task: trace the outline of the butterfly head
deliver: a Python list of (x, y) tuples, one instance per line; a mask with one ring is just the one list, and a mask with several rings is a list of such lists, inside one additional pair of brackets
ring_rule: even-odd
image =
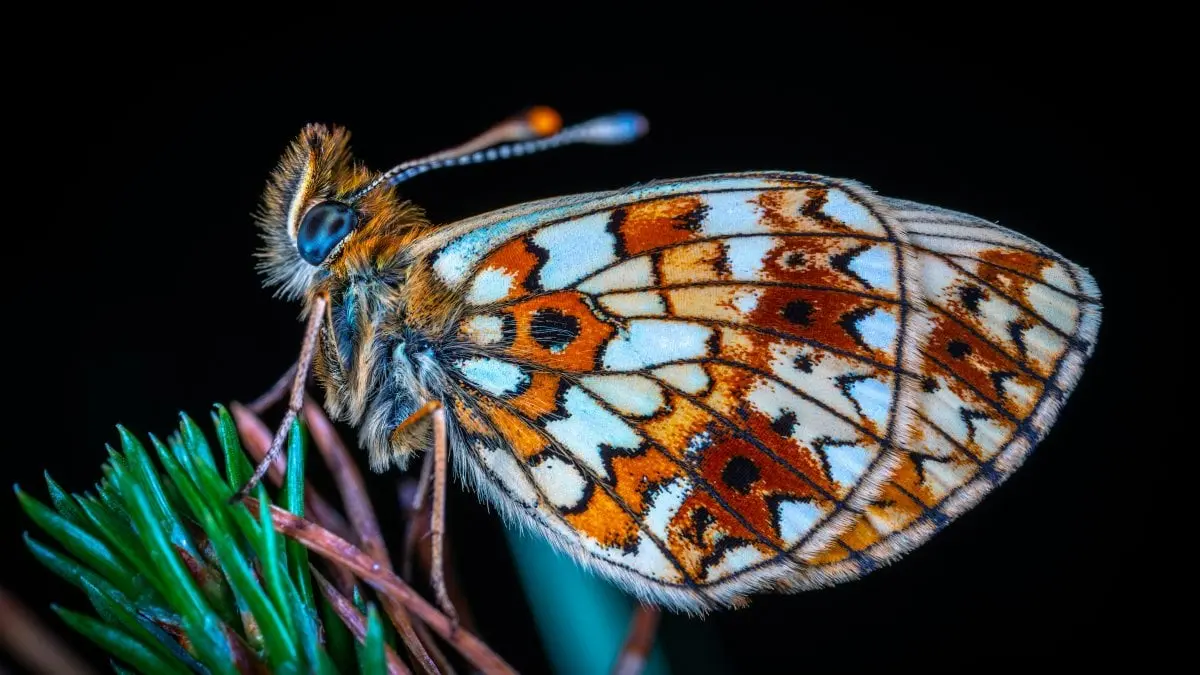
[(371, 181), (373, 174), (353, 158), (349, 150), (349, 134), (344, 128), (312, 124), (304, 128), (298, 138), (288, 147), (270, 179), (258, 217), (264, 245), (259, 252), (260, 268), (265, 274), (267, 283), (289, 298), (299, 297), (332, 272), (356, 240), (365, 238), (366, 233), (387, 225), (394, 229), (421, 220), (416, 209), (396, 201), (389, 190), (374, 190), (364, 195), (361, 190)]
[(539, 105), (507, 119), (465, 143), (422, 158), (405, 162), (377, 175), (352, 158), (349, 148), (349, 133), (343, 128), (309, 124), (289, 147), (271, 177), (258, 218), (265, 244), (258, 254), (269, 285), (277, 287), (280, 294), (293, 299), (302, 296), (330, 275), (352, 271), (387, 268), (387, 258), (400, 258), (404, 249), (428, 224), (419, 208), (396, 198), (393, 186), (432, 170), (521, 156), (576, 143), (607, 145), (628, 143), (645, 134), (649, 126), (643, 116), (629, 111), (600, 117), (563, 129), (557, 112)]

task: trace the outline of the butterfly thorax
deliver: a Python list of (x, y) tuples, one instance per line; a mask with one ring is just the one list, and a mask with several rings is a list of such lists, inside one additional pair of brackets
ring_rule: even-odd
[(391, 232), (363, 233), (347, 245), (341, 257), (312, 291), (328, 297), (327, 315), (314, 365), (316, 377), (324, 388), (327, 407), (331, 414), (360, 429), (360, 444), (369, 451), (372, 467), (381, 470), (395, 464), (404, 465), (415, 451), (428, 447), (428, 429), (417, 428), (411, 433), (393, 437), (393, 430), (422, 403), (443, 397), (445, 374), (440, 366), (455, 317), (452, 309), (462, 305), (449, 296), (449, 290), (432, 279), (426, 260), (409, 258), (407, 251), (411, 238), (426, 235), (430, 226), (422, 221)]

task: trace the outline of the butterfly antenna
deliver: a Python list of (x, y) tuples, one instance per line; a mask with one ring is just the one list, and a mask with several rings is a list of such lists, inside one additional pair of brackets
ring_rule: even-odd
[(610, 145), (629, 143), (644, 135), (648, 130), (649, 124), (645, 117), (635, 112), (620, 112), (592, 119), (563, 129), (560, 116), (551, 108), (538, 106), (502, 122), (463, 144), (427, 156), (402, 163), (382, 174), (350, 197), (348, 201), (352, 203), (378, 187), (395, 185), (432, 170), (454, 166), (475, 164), (531, 154), (575, 143)]

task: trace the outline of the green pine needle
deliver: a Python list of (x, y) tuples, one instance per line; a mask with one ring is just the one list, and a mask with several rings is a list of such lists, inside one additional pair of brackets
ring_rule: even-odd
[(367, 608), (367, 639), (358, 645), (324, 598), (315, 593), (307, 548), (274, 532), (267, 509), (272, 503), (303, 517), (306, 432), (300, 421), (293, 423), (288, 441), (288, 481), (274, 502), (263, 485), (256, 490), (262, 511), (252, 513), (242, 504), (229, 504), (229, 497), (250, 477), (253, 466), (241, 444), (235, 423), (225, 407), (216, 405), (212, 417), (221, 463), (201, 428), (188, 415), (181, 415), (179, 429), (162, 442), (152, 435), (147, 445), (124, 427), (118, 427), (120, 451), (110, 447), (108, 461), (100, 467), (101, 480), (93, 493), (69, 494), (47, 474), (48, 505), (14, 485), (18, 502), (31, 521), (58, 546), (48, 545), (26, 533), (26, 546), (37, 561), (82, 591), (94, 614), (54, 607), (66, 625), (109, 652), (115, 673), (235, 673), (238, 654), (273, 672), (318, 673), (386, 673), (386, 626), (374, 604)]

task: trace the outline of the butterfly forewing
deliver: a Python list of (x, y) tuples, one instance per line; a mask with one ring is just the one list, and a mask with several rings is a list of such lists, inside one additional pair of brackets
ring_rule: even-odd
[[(443, 284), (458, 291), (466, 304), (448, 360), (463, 467), (504, 510), (640, 595), (688, 610), (704, 611), (765, 587), (801, 588), (863, 573), (943, 526), (955, 514), (942, 509), (981, 491), (968, 483), (981, 470), (998, 477), (1010, 467), (984, 466), (1003, 446), (1019, 440), (1018, 427), (1035, 412), (1038, 392), (1015, 354), (1008, 370), (995, 367), (1004, 345), (993, 345), (980, 327), (971, 334), (977, 355), (970, 370), (936, 358), (938, 338), (964, 326), (940, 321), (928, 272), (941, 259), (912, 242), (916, 222), (856, 184), (797, 174), (744, 174), (706, 177), (517, 207), (431, 242), (425, 260)], [(991, 398), (977, 387), (985, 381), (1000, 391)]]
[(423, 279), (460, 307), (441, 352), (457, 467), (505, 514), (551, 539), (576, 558), (642, 597), (693, 612), (728, 605), (757, 590), (807, 588), (859, 576), (923, 541), (1001, 482), (1048, 429), (1092, 347), (1099, 319), (1098, 292), (1086, 272), (1033, 241), (970, 216), (879, 197), (853, 183), (800, 174), (762, 173), (703, 177), (520, 205), (462, 222), (415, 244), (416, 279)]

